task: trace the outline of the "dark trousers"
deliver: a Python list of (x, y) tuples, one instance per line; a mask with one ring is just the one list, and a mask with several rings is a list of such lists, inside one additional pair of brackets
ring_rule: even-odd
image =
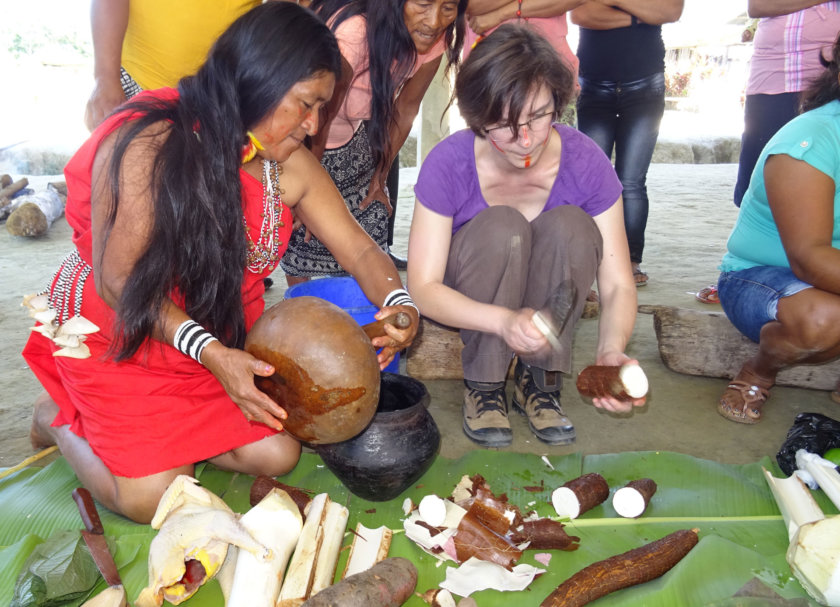
[(581, 91), (577, 104), (579, 130), (595, 141), (609, 158), (615, 151), (615, 169), (623, 187), (623, 202), (625, 226), (628, 240), (631, 262), (641, 263), (645, 240), (645, 232), (649, 208), (649, 201), (646, 186), (646, 178), (658, 136), (661, 120), (664, 114), (664, 73), (657, 73), (645, 78), (629, 82), (590, 81), (580, 77)]
[(800, 93), (783, 93), (771, 95), (764, 94), (748, 95), (745, 100), (744, 117), (744, 131), (742, 136), (737, 180), (734, 193), (734, 204), (739, 207), (750, 182), (751, 177), (757, 161), (763, 149), (773, 135), (785, 124), (798, 114)]
[[(530, 307), (536, 310), (542, 308), (555, 288), (566, 279), (571, 279), (577, 290), (575, 306), (560, 338), (561, 350), (541, 359), (522, 359), (526, 363), (548, 371), (570, 372), (572, 343), (575, 324), (580, 317), (602, 256), (603, 246), (600, 232), (592, 218), (577, 206), (561, 206), (546, 212), (529, 223), (518, 210), (505, 206), (496, 206), (485, 209), (453, 235), (443, 283), (475, 300), (515, 309)], [(499, 382), (505, 380), (513, 353), (501, 337), (486, 332), (461, 330), (463, 344), (462, 361), (465, 379), (478, 382)]]

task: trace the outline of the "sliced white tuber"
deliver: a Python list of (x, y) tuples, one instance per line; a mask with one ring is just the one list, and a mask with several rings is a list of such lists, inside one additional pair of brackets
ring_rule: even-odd
[(807, 471), (816, 482), (819, 487), (826, 494), (836, 507), (840, 508), (840, 476), (834, 463), (804, 449), (799, 449), (795, 455), (795, 460), (798, 468)]
[(312, 586), (318, 552), (323, 536), (323, 529), (322, 524), (327, 511), (327, 505), (330, 501), (328, 494), (322, 493), (315, 496), (308, 505), (306, 511), (306, 519), (288, 568), (279, 596), (278, 607), (293, 607), (300, 604), (309, 597)]
[(627, 394), (632, 398), (642, 398), (648, 393), (649, 387), (648, 379), (643, 370), (638, 364), (624, 364), (619, 371), (619, 377)]
[(300, 535), (303, 523), (298, 507), (285, 491), (275, 488), (270, 491), (260, 502), (241, 517), (240, 522), (254, 537), (259, 537), (261, 542), (271, 550), (271, 556), (266, 562), (243, 550), (239, 551), (231, 589), (227, 607), (273, 607), (279, 594), (284, 571)]
[(454, 594), (466, 597), (478, 591), (490, 588), (501, 591), (521, 591), (528, 587), (535, 577), (546, 571), (526, 564), (520, 564), (515, 566), (512, 571), (497, 564), (472, 557), (457, 568), (447, 567), (445, 580), (439, 585)]
[(414, 504), (410, 497), (406, 497), (403, 502), (402, 509), (405, 515), (409, 515), (414, 508)]
[(357, 523), (345, 569), (342, 575), (342, 579), (368, 569), (388, 556), (393, 533), (391, 529), (385, 526), (381, 526), (375, 529), (366, 528), (362, 523)]
[(318, 552), (310, 595), (314, 595), (333, 583), (339, 554), (343, 540), (349, 514), (348, 509), (339, 503), (329, 501), (327, 505), (323, 525), (322, 540)]
[(840, 515), (801, 525), (788, 549), (786, 558), (794, 574), (808, 593), (822, 605), (833, 607), (840, 606)]
[(432, 607), (456, 607), (455, 601), (451, 594), (448, 590), (441, 588), (435, 588), (426, 592), (421, 595), (424, 601)]
[(792, 476), (785, 478), (776, 478), (767, 470), (763, 468), (764, 474), (775, 500), (784, 519), (789, 535), (789, 540), (793, 538), (799, 528), (804, 524), (824, 519), (824, 514), (810, 492), (798, 477)]
[(83, 607), (127, 607), (127, 600), (126, 591), (121, 584), (116, 586), (110, 586), (81, 605)]
[(423, 496), (418, 507), (421, 519), (432, 527), (439, 527), (443, 525), (446, 518), (447, 508), (443, 499), (433, 494)]
[(617, 490), (613, 496), (612, 505), (615, 511), (621, 516), (627, 518), (636, 518), (642, 515), (647, 508), (650, 501), (657, 489), (656, 483), (651, 479), (645, 478), (631, 481), (625, 486)]
[(577, 496), (573, 490), (567, 487), (558, 487), (552, 493), (552, 503), (558, 516), (573, 519), (577, 518), (580, 513), (580, 503)]
[(555, 469), (553, 465), (551, 463), (547, 456), (543, 455), (540, 457), (549, 469), (553, 470)]

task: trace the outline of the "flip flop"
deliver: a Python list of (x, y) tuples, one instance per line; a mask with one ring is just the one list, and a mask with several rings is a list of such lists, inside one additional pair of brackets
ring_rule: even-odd
[(646, 285), (649, 279), (648, 274), (642, 271), (640, 267), (634, 267), (633, 271), (633, 275), (635, 282), (636, 287), (642, 287)]
[(697, 293), (695, 294), (695, 298), (702, 303), (709, 304), (719, 304), (720, 302), (716, 285), (712, 284), (702, 289)]

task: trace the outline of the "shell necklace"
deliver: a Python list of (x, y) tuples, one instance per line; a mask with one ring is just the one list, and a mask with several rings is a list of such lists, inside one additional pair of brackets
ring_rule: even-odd
[(263, 175), (262, 179), (263, 193), (263, 203), (262, 222), (258, 239), (255, 243), (250, 235), (244, 215), (243, 220), (248, 241), (247, 268), (254, 273), (260, 273), (279, 260), (279, 248), (283, 244), (280, 238), (280, 231), (284, 224), (282, 220), (282, 213), (283, 207), (281, 199), (282, 190), (279, 185), (279, 178), (282, 173), (282, 166), (276, 161), (263, 160)]

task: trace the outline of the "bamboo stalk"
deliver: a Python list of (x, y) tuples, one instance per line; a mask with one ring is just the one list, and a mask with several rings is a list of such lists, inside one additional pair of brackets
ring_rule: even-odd
[(0, 479), (4, 478), (20, 470), (57, 451), (57, 446), (53, 445), (46, 448), (32, 456), (25, 459), (16, 465), (0, 472)]

